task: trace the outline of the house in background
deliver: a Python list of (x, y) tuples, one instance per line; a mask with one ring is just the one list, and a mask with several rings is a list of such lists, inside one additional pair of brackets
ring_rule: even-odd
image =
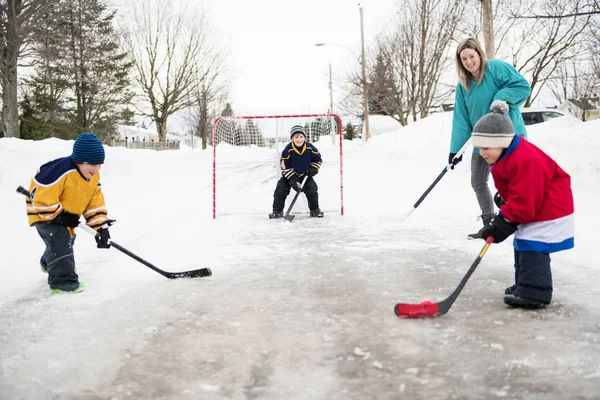
[(182, 136), (171, 133), (167, 133), (167, 139), (166, 143), (159, 141), (158, 135), (155, 129), (148, 129), (131, 126), (118, 125), (117, 130), (111, 139), (110, 146), (115, 146), (140, 149), (168, 150), (179, 149), (182, 141)]
[(564, 112), (567, 112), (583, 121), (588, 121), (596, 119), (600, 119), (600, 97), (589, 97), (591, 98), (575, 99), (567, 99), (558, 109)]

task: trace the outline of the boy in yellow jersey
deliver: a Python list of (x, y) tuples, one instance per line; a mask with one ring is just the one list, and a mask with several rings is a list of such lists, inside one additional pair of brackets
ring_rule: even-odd
[(88, 226), (98, 231), (100, 237), (96, 239), (98, 248), (110, 248), (108, 227), (115, 221), (108, 219), (100, 183), (99, 171), (105, 159), (105, 151), (101, 142), (93, 133), (81, 133), (75, 141), (71, 155), (51, 161), (41, 166), (28, 187), (32, 197), (26, 200), (28, 220), (30, 226), (35, 226), (46, 247), (40, 261), (42, 270), (48, 273), (48, 282), (51, 293), (77, 293), (83, 291), (84, 285), (79, 280), (76, 272), (73, 248), (75, 237), (74, 228), (78, 226), (80, 215), (84, 216)]

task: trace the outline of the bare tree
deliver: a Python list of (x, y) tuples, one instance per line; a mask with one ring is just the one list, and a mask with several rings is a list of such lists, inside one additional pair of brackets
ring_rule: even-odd
[(571, 1), (570, 6), (566, 10), (561, 10), (553, 9), (552, 7), (546, 8), (540, 11), (536, 10), (532, 7), (529, 7), (528, 12), (523, 14), (513, 14), (513, 17), (521, 19), (558, 19), (596, 15), (600, 15), (600, 1), (596, 0), (584, 0), (580, 1)]
[(405, 125), (408, 121), (408, 116), (412, 115), (413, 120), (426, 117), (429, 113), (431, 106), (437, 101), (449, 95), (449, 90), (437, 90), (442, 74), (451, 65), (453, 58), (448, 56), (449, 49), (465, 10), (461, 0), (412, 0), (403, 3), (397, 26), (394, 34), (387, 38), (382, 46), (389, 60), (394, 72), (395, 86), (396, 92), (393, 97), (397, 108), (397, 118), (400, 123)]
[(219, 51), (219, 49), (213, 49), (210, 59), (200, 67), (204, 69), (200, 73), (199, 80), (200, 84), (195, 95), (195, 104), (193, 112), (194, 134), (202, 139), (202, 150), (206, 149), (209, 143), (209, 138), (211, 138), (211, 121), (218, 116), (228, 94), (228, 88), (230, 81), (227, 75), (227, 56), (225, 51)]
[(18, 67), (26, 52), (32, 32), (43, 16), (46, 10), (53, 2), (49, 0), (2, 0), (0, 4), (0, 77), (2, 92), (2, 106), (0, 136), (19, 137), (19, 118), (17, 89), (18, 81)]
[(205, 27), (205, 17), (177, 3), (170, 3), (167, 7), (163, 1), (155, 1), (145, 2), (133, 12), (135, 16), (131, 21), (133, 25), (129, 26), (126, 42), (135, 61), (135, 79), (141, 92), (141, 98), (148, 107), (137, 107), (141, 114), (149, 117), (155, 123), (160, 142), (166, 141), (168, 118), (178, 112), (194, 105), (201, 82), (201, 77), (207, 73), (205, 66), (211, 62)]
[[(576, 59), (584, 48), (586, 33), (592, 20), (592, 14), (584, 12), (589, 7), (589, 0), (545, 0), (540, 4), (532, 0), (523, 0), (516, 3), (506, 3), (507, 13), (515, 21), (524, 20), (524, 16), (536, 14), (543, 15), (563, 16), (559, 18), (540, 18), (530, 19), (525, 23), (510, 26), (513, 36), (511, 57), (517, 70), (529, 78), (532, 92), (525, 104), (526, 107), (531, 105), (539, 95), (545, 84), (550, 80), (555, 79), (554, 73), (561, 68), (565, 72), (564, 66), (567, 62)], [(506, 31), (503, 35), (509, 35)]]
[(590, 25), (589, 38), (588, 51), (591, 56), (591, 67), (595, 77), (595, 94), (598, 95), (598, 91), (600, 91), (600, 57), (598, 56), (600, 53), (600, 17), (594, 17)]
[(551, 91), (557, 100), (561, 103), (570, 98), (580, 99), (594, 96), (594, 88), (595, 84), (598, 80), (597, 76), (592, 68), (593, 64), (588, 63), (575, 60), (570, 60), (560, 65), (555, 71), (552, 77), (547, 80), (548, 87)]
[(487, 58), (491, 59), (495, 58), (495, 45), (494, 36), (493, 19), (492, 0), (481, 0), (482, 6), (482, 17), (484, 32), (485, 46)]

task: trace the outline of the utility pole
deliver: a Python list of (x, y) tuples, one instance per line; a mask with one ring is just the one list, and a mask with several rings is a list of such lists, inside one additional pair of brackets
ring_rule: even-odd
[(494, 29), (493, 31), (492, 5), (492, 0), (481, 0), (482, 4), (482, 14), (484, 35), (485, 45), (485, 51), (488, 59), (495, 59)]
[(330, 109), (329, 113), (333, 113), (333, 102), (332, 83), (332, 66), (330, 61), (329, 63), (329, 86), (330, 104)]
[(366, 75), (366, 64), (365, 51), (364, 40), (363, 17), (363, 9), (359, 4), (360, 17), (361, 39), (361, 59), (362, 75), (363, 97), (364, 131), (364, 135), (365, 141), (369, 141), (369, 120), (368, 99), (368, 95)]

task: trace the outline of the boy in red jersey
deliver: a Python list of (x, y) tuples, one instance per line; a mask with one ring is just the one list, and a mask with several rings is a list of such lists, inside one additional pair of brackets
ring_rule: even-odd
[(537, 147), (522, 137), (516, 136), (512, 123), (506, 114), (508, 107), (504, 101), (493, 101), (491, 108), (492, 112), (481, 118), (473, 128), (472, 139), (473, 146), (479, 148), (481, 155), (488, 164), (498, 193), (494, 198), (501, 212), (482, 230), (482, 239), (494, 236), (494, 243), (499, 243), (514, 233), (515, 284), (505, 290), (504, 302), (512, 307), (531, 308), (539, 308), (544, 307), (551, 302), (553, 288), (549, 253), (574, 248), (574, 204), (569, 175), (550, 157)]

